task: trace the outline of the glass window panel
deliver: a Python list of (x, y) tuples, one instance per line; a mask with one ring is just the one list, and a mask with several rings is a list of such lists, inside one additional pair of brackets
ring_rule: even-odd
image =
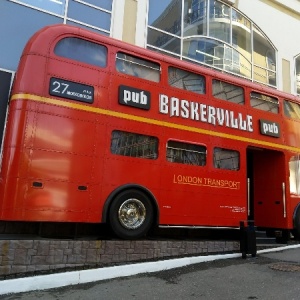
[(219, 169), (234, 170), (236, 171), (240, 169), (240, 153), (237, 151), (228, 149), (220, 148), (214, 148), (214, 158), (213, 156), (214, 162), (214, 167)]
[(180, 54), (180, 39), (171, 35), (163, 33), (159, 31), (149, 28), (148, 33), (147, 42), (148, 44), (162, 49), (173, 53)]
[(190, 58), (209, 65), (213, 65), (215, 61), (216, 62), (220, 59), (214, 55), (215, 53), (215, 48), (220, 45), (224, 45), (216, 41), (204, 38), (188, 38), (183, 40), (183, 48), (182, 55), (188, 58)]
[(276, 73), (271, 70), (257, 66), (254, 66), (254, 74), (253, 79), (256, 81), (264, 84), (276, 86)]
[(251, 24), (250, 20), (245, 17), (234, 9), (232, 9), (232, 34), (234, 37), (232, 41), (234, 47), (249, 61), (251, 61), (252, 52), (251, 47)]
[(277, 98), (272, 97), (262, 94), (255, 92), (251, 92), (250, 101), (251, 106), (257, 109), (270, 112), (275, 113), (277, 114), (279, 111), (279, 102)]
[(300, 121), (300, 105), (297, 103), (292, 102), (285, 100), (284, 103), (284, 112), (286, 116), (293, 119), (298, 120)]
[[(148, 44), (147, 49), (151, 49), (149, 50), (157, 52), (163, 54), (167, 55), (166, 54), (166, 51), (165, 51), (161, 49), (152, 47), (149, 45)], [(171, 53), (173, 54), (167, 53), (168, 56), (175, 58), (180, 59), (180, 55), (179, 54)]]
[(250, 62), (245, 60), (235, 49), (231, 48), (223, 43), (216, 40), (205, 38), (194, 38), (190, 38), (184, 39), (183, 44), (183, 51), (182, 55), (186, 57), (214, 67), (220, 69), (232, 72), (238, 74), (244, 74), (248, 76), (246, 77), (251, 77), (251, 66)]
[(296, 83), (295, 81), (296, 85), (296, 89), (298, 96), (300, 93), (300, 56), (298, 56), (295, 61), (296, 71), (295, 69), (296, 77), (296, 81), (295, 79)]
[[(96, 0), (84, 0), (84, 2), (91, 4), (100, 8), (105, 9), (111, 11), (112, 9), (112, 1), (114, 0), (100, 0), (102, 1)], [(73, 1), (75, 0), (71, 0)]]
[(205, 77), (201, 75), (190, 72), (180, 69), (173, 67), (169, 67), (168, 72), (168, 82), (171, 86), (182, 89), (194, 92), (200, 94), (205, 94)]
[(218, 1), (210, 1), (209, 20), (209, 36), (212, 37), (222, 40), (227, 43), (230, 43), (230, 26), (231, 10), (229, 6), (222, 3)]
[(77, 2), (72, 1), (69, 3), (68, 10), (68, 18), (74, 19), (81, 22), (109, 31), (110, 30), (111, 14), (102, 11)]
[(244, 92), (243, 88), (240, 87), (229, 83), (217, 80), (213, 80), (212, 91), (213, 89), (213, 96), (219, 99), (221, 99), (234, 103), (243, 105), (245, 102), (244, 96)]
[(181, 35), (181, 1), (173, 0), (161, 0), (157, 1), (149, 1), (149, 5), (148, 24), (149, 25), (172, 34), (179, 36)]
[(298, 155), (291, 157), (291, 158), (289, 162), (289, 171), (290, 189), (290, 193), (296, 195), (300, 195), (300, 159), (299, 155)]
[(185, 164), (190, 165), (205, 166), (206, 164), (206, 147), (201, 145), (192, 144), (175, 141), (168, 141), (167, 146), (167, 161), (177, 163)]
[(134, 157), (139, 158), (153, 159), (157, 159), (158, 155), (158, 140), (156, 137), (145, 135), (115, 130), (112, 132), (111, 139), (111, 144), (110, 148), (112, 154)]
[(24, 0), (20, 0), (20, 2), (22, 2), (31, 6), (45, 10), (56, 14), (63, 15), (64, 15), (65, 5), (66, 0)]
[(201, 35), (207, 35), (207, 0), (185, 0), (184, 5), (184, 36)]
[(120, 53), (117, 53), (116, 62), (116, 67), (119, 72), (133, 76), (156, 82), (160, 82), (160, 65), (143, 59), (139, 58), (123, 53), (118, 52)]
[[(31, 36), (37, 31), (45, 26), (53, 24), (62, 23), (63, 19), (59, 17), (43, 13), (34, 9), (21, 5), (17, 5), (14, 3), (7, 1), (0, 1), (0, 39), (1, 43), (0, 50), (0, 66), (5, 69), (15, 71), (17, 67), (23, 48)], [(22, 34), (17, 34), (17, 38), (15, 33), (20, 33), (20, 29), (22, 29)], [(12, 16), (14, 16), (14, 20), (12, 23)]]
[[(264, 33), (245, 16), (232, 6), (228, 5), (222, 1), (212, 0), (164, 0), (157, 2), (149, 1), (148, 36), (148, 48), (161, 48), (169, 55), (179, 54), (181, 59), (200, 63), (262, 83), (273, 86), (277, 86), (276, 69), (276, 50)], [(174, 38), (173, 34), (179, 37), (180, 32), (176, 30), (180, 24), (179, 19), (181, 2), (184, 6), (182, 12), (182, 22), (183, 26), (182, 43)], [(178, 7), (178, 14), (174, 14), (176, 3)], [(209, 24), (209, 33), (208, 28), (207, 24)]]
[(105, 36), (110, 36), (109, 30), (108, 32), (100, 30), (101, 29), (97, 29), (87, 26), (89, 25), (82, 25), (82, 24), (71, 21), (69, 21), (67, 20), (66, 24), (70, 25), (75, 26), (86, 29), (87, 30), (98, 33), (98, 34), (107, 35)]
[(55, 54), (64, 57), (78, 61), (93, 65), (100, 67), (105, 67), (107, 60), (107, 48), (101, 45), (90, 42), (82, 39), (76, 38), (64, 38), (57, 43), (54, 50)]
[(253, 60), (255, 65), (254, 72), (254, 80), (261, 82), (265, 84), (276, 85), (276, 54), (275, 50), (271, 44), (262, 32), (254, 25), (253, 38)]

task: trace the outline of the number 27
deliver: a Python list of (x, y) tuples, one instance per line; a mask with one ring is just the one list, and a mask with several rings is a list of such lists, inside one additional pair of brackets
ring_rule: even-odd
[(65, 93), (69, 86), (68, 84), (57, 82), (59, 81), (55, 81), (51, 84), (55, 87), (51, 90), (56, 93), (63, 94)]

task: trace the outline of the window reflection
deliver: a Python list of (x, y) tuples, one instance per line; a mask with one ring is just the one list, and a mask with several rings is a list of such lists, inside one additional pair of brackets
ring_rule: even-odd
[(296, 83), (296, 90), (298, 95), (300, 95), (300, 55), (296, 58), (295, 62), (296, 70), (295, 69), (296, 77), (295, 81)]
[(65, 4), (66, 0), (38, 0), (40, 1), (34, 0), (20, 0), (21, 3), (27, 4), (31, 6), (45, 10), (56, 14), (63, 15), (64, 13), (65, 8)]
[[(160, 0), (159, 4), (155, 1), (149, 1), (148, 37), (147, 42), (149, 48), (159, 51), (164, 51), (170, 55), (178, 54), (181, 59), (190, 60), (196, 63), (204, 64), (260, 82), (272, 86), (276, 86), (277, 82), (276, 77), (276, 50), (265, 35), (245, 16), (233, 7), (228, 5), (223, 2), (215, 0)], [(300, 67), (299, 69), (299, 79), (300, 77)]]
[(231, 12), (230, 7), (220, 2), (216, 1), (210, 1), (209, 28), (209, 36), (222, 40), (227, 43), (230, 43), (230, 24)]

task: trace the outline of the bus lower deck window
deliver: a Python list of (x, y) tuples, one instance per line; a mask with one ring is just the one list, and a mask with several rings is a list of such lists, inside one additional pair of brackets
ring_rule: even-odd
[(117, 130), (113, 130), (111, 138), (111, 153), (114, 154), (133, 157), (151, 159), (157, 159), (158, 155), (158, 138), (151, 136), (134, 133), (130, 132), (126, 132)]
[(219, 169), (234, 170), (236, 171), (240, 169), (240, 154), (238, 151), (216, 147), (214, 150), (213, 156), (214, 160), (214, 167)]
[(206, 165), (206, 147), (202, 145), (193, 144), (176, 141), (170, 140), (172, 141), (168, 141), (167, 146), (167, 153), (166, 155), (167, 161), (171, 162), (191, 165), (204, 166)]

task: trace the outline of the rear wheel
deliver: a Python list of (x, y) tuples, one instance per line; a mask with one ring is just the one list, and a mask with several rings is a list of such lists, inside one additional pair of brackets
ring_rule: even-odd
[(110, 207), (109, 214), (109, 219), (111, 227), (115, 234), (121, 238), (126, 239), (136, 239), (146, 235), (152, 225), (153, 221), (153, 207), (148, 197), (142, 192), (138, 190), (130, 189), (122, 192), (115, 197)]

